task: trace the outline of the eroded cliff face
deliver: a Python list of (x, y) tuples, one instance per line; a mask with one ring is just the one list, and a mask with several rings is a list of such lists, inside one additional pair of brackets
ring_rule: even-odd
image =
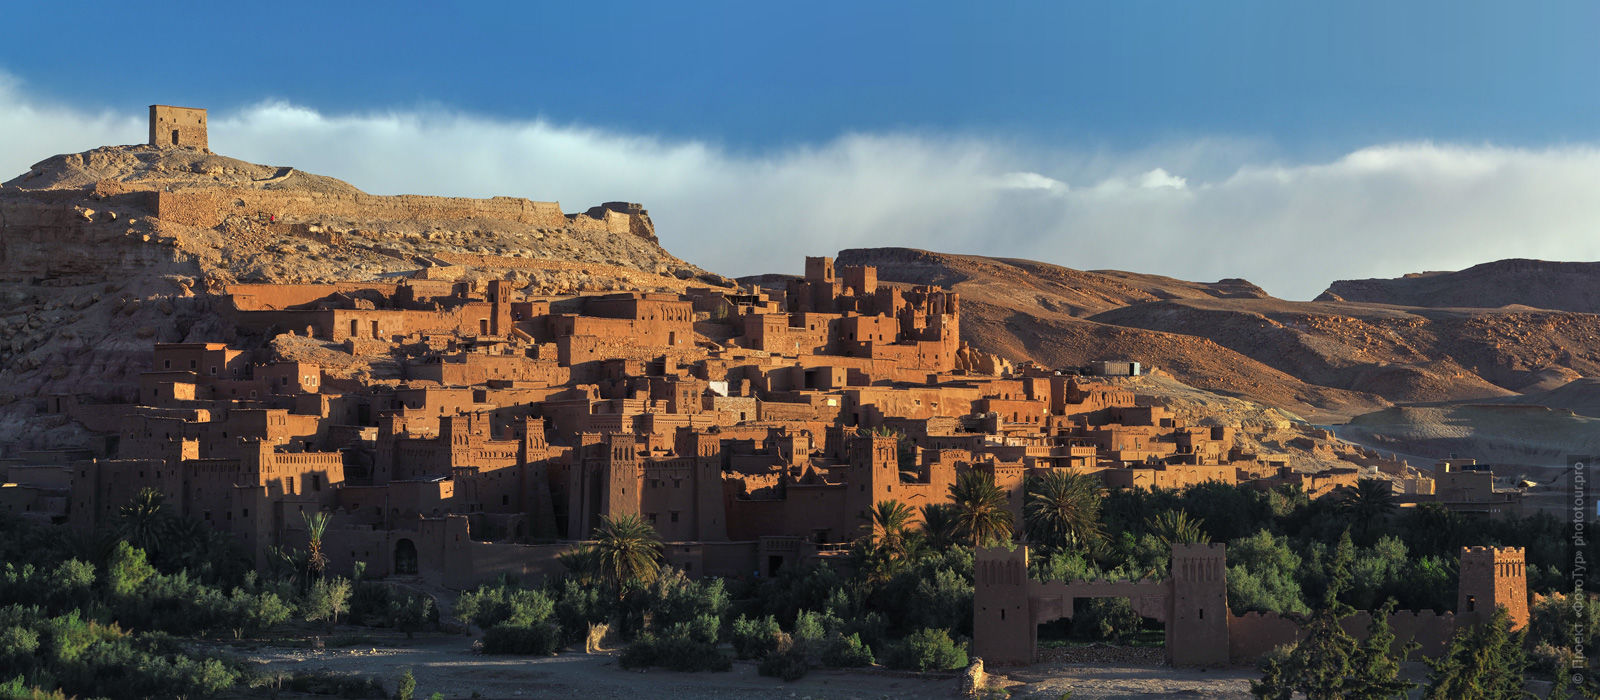
[(721, 284), (725, 281), (671, 255), (659, 245), (647, 212), (637, 204), (610, 203), (565, 216), (556, 203), (511, 198), (384, 197), (365, 194), (348, 183), (287, 168), (256, 165), (197, 149), (120, 146), (49, 158), (0, 187), (0, 384), (0, 440), (25, 448), (72, 446), (81, 436), (59, 417), (39, 414), (44, 398), (57, 393), (81, 394), (97, 400), (131, 399), (154, 342), (238, 341), (232, 328), (218, 321), (209, 295), (235, 282), (306, 283), (420, 276), (438, 279), (511, 279), (533, 294), (602, 289), (680, 290), (688, 284)]

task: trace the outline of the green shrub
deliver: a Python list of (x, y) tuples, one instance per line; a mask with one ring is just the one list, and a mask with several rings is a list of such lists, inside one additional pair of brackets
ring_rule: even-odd
[(36, 631), (20, 626), (12, 626), (0, 627), (0, 662), (5, 662), (7, 666), (20, 665), (23, 659), (33, 656), (39, 646), (39, 636)]
[(405, 633), (408, 639), (413, 638), (415, 632), (436, 624), (438, 619), (438, 614), (432, 598), (426, 595), (396, 591), (389, 601), (385, 617), (386, 624)]
[(884, 660), (885, 665), (894, 668), (916, 670), (944, 670), (965, 667), (969, 662), (965, 643), (957, 643), (952, 640), (947, 630), (927, 628), (910, 635), (901, 643), (890, 648)]
[(19, 675), (8, 681), (0, 682), (0, 700), (67, 700), (67, 696), (59, 690), (47, 691), (37, 687), (28, 685), (23, 676)]
[(545, 621), (526, 624), (511, 622), (503, 622), (488, 628), (483, 638), (483, 652), (489, 654), (549, 655), (556, 652), (561, 646), (561, 633), (559, 627)]
[(731, 669), (731, 660), (716, 647), (718, 619), (710, 615), (703, 615), (690, 622), (678, 622), (660, 633), (645, 632), (626, 648), (619, 662), (625, 668), (637, 668), (659, 666), (678, 671), (727, 671)]
[(696, 580), (687, 578), (681, 571), (668, 569), (647, 586), (631, 589), (623, 602), (620, 619), (622, 632), (630, 634), (643, 630), (648, 619), (652, 630), (659, 632), (679, 622), (688, 622), (706, 614), (720, 618), (729, 606), (728, 596), (720, 579)]
[(888, 636), (888, 623), (880, 613), (874, 611), (849, 618), (839, 630), (844, 634), (858, 634), (863, 643), (870, 646), (881, 647)]
[(792, 647), (786, 650), (769, 654), (758, 665), (758, 674), (765, 676), (779, 678), (787, 682), (791, 682), (805, 676), (810, 667), (803, 653)]
[(584, 586), (568, 578), (556, 594), (554, 614), (561, 627), (564, 639), (569, 643), (581, 641), (586, 638), (590, 625), (608, 621), (615, 610), (614, 598), (603, 594), (601, 588), (594, 586)]
[(135, 595), (143, 584), (158, 572), (149, 564), (145, 552), (130, 545), (125, 541), (119, 541), (112, 555), (107, 571), (107, 587), (113, 596), (126, 597)]
[(1126, 598), (1091, 598), (1085, 606), (1085, 610), (1071, 622), (1074, 633), (1093, 640), (1113, 642), (1119, 644), (1126, 644), (1136, 639), (1143, 626), (1143, 621)]
[(738, 659), (758, 659), (766, 657), (777, 648), (782, 632), (775, 618), (769, 615), (764, 618), (750, 619), (741, 615), (732, 624), (731, 641)]
[(1574, 599), (1563, 593), (1555, 593), (1541, 599), (1533, 604), (1527, 634), (1534, 646), (1541, 643), (1560, 648), (1573, 648), (1580, 644), (1592, 657), (1600, 653), (1600, 599)]
[(416, 681), (413, 673), (410, 668), (405, 668), (397, 683), (396, 690), (394, 696), (395, 700), (413, 700), (416, 687)]
[(816, 613), (808, 611), (802, 611), (797, 617), (793, 632), (794, 644), (799, 645), (810, 646), (821, 642), (827, 631), (824, 625), (822, 616)]
[(389, 697), (381, 682), (375, 679), (346, 676), (324, 671), (313, 673), (298, 673), (289, 679), (285, 689), (298, 693), (318, 695), (330, 695), (342, 698), (359, 699), (387, 699)]
[(549, 618), (554, 610), (554, 605), (549, 596), (542, 591), (521, 588), (504, 583), (482, 587), (462, 593), (458, 599), (456, 611), (457, 615), (486, 630), (503, 622), (509, 622), (515, 625), (530, 625), (544, 621)]
[(313, 584), (301, 612), (307, 621), (326, 620), (331, 631), (336, 625), (339, 618), (347, 609), (352, 590), (351, 582), (344, 577), (318, 578)]
[(348, 619), (354, 623), (370, 625), (383, 620), (387, 616), (392, 598), (395, 591), (394, 587), (383, 583), (357, 579), (354, 585), (349, 603)]
[(859, 634), (846, 635), (836, 630), (821, 637), (819, 631), (827, 617), (802, 612), (797, 619), (796, 635), (792, 636), (777, 632), (771, 636), (777, 646), (764, 656), (758, 666), (758, 674), (792, 681), (802, 677), (812, 668), (818, 665), (837, 668), (870, 666), (874, 660), (870, 648), (863, 644)]
[(1234, 540), (1228, 543), (1227, 587), (1229, 609), (1240, 612), (1252, 610), (1265, 612), (1310, 614), (1311, 610), (1305, 603), (1300, 583), (1296, 576), (1303, 559), (1293, 551), (1287, 538), (1275, 535), (1264, 529), (1251, 536)]
[(248, 635), (257, 635), (272, 627), (288, 620), (293, 615), (293, 608), (273, 592), (265, 592), (249, 593), (239, 588), (235, 588), (230, 596), (230, 626)]
[(828, 640), (821, 657), (822, 666), (838, 668), (868, 667), (875, 662), (870, 648), (862, 642), (859, 634), (843, 635), (835, 632)]

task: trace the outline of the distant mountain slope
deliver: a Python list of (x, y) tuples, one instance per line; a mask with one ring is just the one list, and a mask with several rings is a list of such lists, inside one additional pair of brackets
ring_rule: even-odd
[(1555, 262), (1521, 259), (1509, 259), (1481, 264), (1456, 272), (1423, 272), (1392, 279), (1343, 280), (1334, 282), (1316, 301), (1349, 301), (1427, 307), (1495, 308), (1516, 305), (1538, 308), (1600, 314), (1600, 262)]
[(1129, 306), (1093, 316), (1095, 321), (1205, 337), (1310, 383), (1378, 394), (1392, 401), (1407, 402), (1491, 398), (1523, 390), (1543, 379), (1541, 372), (1560, 366), (1584, 375), (1600, 374), (1600, 316), (1556, 311), (1436, 309), (1327, 302), (1292, 302), (1263, 298), (1259, 300), (1184, 300)]
[(840, 265), (876, 264), (884, 281), (942, 284), (963, 294), (963, 337), (976, 348), (1054, 366), (1078, 365), (1093, 359), (1126, 357), (1162, 367), (1184, 382), (1203, 389), (1244, 397), (1306, 415), (1337, 420), (1394, 402), (1516, 400), (1516, 392), (1550, 390), (1580, 376), (1600, 376), (1600, 315), (1515, 307), (1494, 309), (1409, 307), (1389, 304), (1337, 302), (1292, 302), (1273, 298), (1242, 279), (1205, 284), (1117, 271), (1081, 271), (1038, 262), (889, 248), (841, 250)]
[(1248, 300), (1267, 296), (1258, 287), (1237, 279), (1210, 284), (1189, 282), (1159, 276), (1117, 272), (1088, 272), (1032, 261), (946, 254), (903, 248), (841, 250), (837, 263), (844, 265), (875, 265), (883, 281), (944, 285), (962, 294), (962, 337), (976, 348), (1018, 360), (1033, 360), (1050, 367), (1076, 367), (1095, 359), (1129, 358), (1162, 368), (1184, 383), (1216, 393), (1244, 397), (1315, 419), (1333, 419), (1373, 410), (1388, 403), (1378, 396), (1336, 388), (1314, 386), (1210, 340), (1177, 333), (1104, 323), (1084, 318), (1108, 310), (1175, 299)]
[(1045, 312), (1083, 317), (1137, 303), (1190, 298), (1266, 298), (1267, 292), (1246, 281), (1234, 279), (1207, 284), (1179, 280), (1167, 277), (1118, 271), (1083, 271), (1030, 260), (949, 254), (906, 248), (868, 248), (840, 250), (838, 263), (848, 265), (876, 265), (883, 280), (951, 287), (964, 282), (963, 290), (978, 299), (994, 294), (1007, 297), (1020, 289), (1032, 290), (1032, 297), (1013, 300), (1024, 305), (1030, 300)]
[(1600, 419), (1600, 378), (1581, 378), (1553, 389), (1500, 398), (1479, 403), (1514, 404), (1535, 405), (1560, 410), (1570, 411), (1575, 414)]
[(1560, 465), (1569, 455), (1600, 453), (1600, 419), (1542, 406), (1486, 403), (1454, 403), (1434, 406), (1393, 407), (1353, 418), (1349, 425), (1338, 428), (1339, 435), (1380, 449), (1433, 458), (1441, 458), (1458, 455), (1498, 464)]

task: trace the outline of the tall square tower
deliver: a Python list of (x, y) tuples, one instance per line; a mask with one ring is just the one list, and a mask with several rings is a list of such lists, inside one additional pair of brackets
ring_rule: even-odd
[(1525, 549), (1521, 547), (1462, 547), (1461, 549), (1457, 617), (1471, 614), (1477, 615), (1479, 620), (1487, 620), (1497, 607), (1504, 607), (1508, 612), (1512, 629), (1523, 629), (1530, 620), (1529, 603), (1526, 580)]
[(208, 151), (207, 122), (206, 109), (158, 105), (149, 105), (149, 145), (166, 148), (183, 147), (192, 147)]
[(1217, 543), (1173, 544), (1170, 568), (1171, 591), (1166, 628), (1167, 655), (1169, 663), (1175, 666), (1226, 666), (1229, 662), (1228, 622), (1230, 613), (1227, 604), (1225, 544)]

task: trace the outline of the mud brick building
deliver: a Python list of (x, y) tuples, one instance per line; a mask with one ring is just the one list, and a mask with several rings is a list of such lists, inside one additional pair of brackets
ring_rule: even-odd
[[(866, 532), (866, 514), (877, 502), (894, 499), (915, 507), (944, 501), (959, 474), (977, 469), (993, 476), (1019, 519), (1027, 474), (1056, 469), (1096, 475), (1112, 488), (1170, 488), (1283, 477), (1281, 466), (1238, 450), (1231, 427), (1190, 427), (1122, 386), (1037, 367), (1016, 370), (959, 344), (960, 297), (936, 288), (880, 285), (873, 267), (835, 269), (830, 258), (810, 258), (806, 276), (773, 290), (527, 294), (510, 281), (456, 282), (413, 277), (386, 282), (281, 285), (233, 284), (216, 291), (214, 307), (254, 345), (210, 343), (155, 344), (135, 404), (90, 404), (65, 396), (53, 409), (105, 433), (104, 452), (68, 465), (57, 516), (83, 529), (101, 528), (140, 487), (160, 488), (183, 513), (235, 534), (256, 551), (302, 544), (304, 513), (324, 511), (335, 518), (326, 545), (375, 574), (410, 574), (462, 586), (501, 574), (547, 571), (564, 544), (588, 538), (604, 516), (636, 515), (656, 527), (676, 565), (699, 574), (749, 575), (832, 554)], [(317, 364), (318, 355), (369, 368), (353, 372)], [(38, 492), (11, 491), (23, 509), (43, 502)]]

